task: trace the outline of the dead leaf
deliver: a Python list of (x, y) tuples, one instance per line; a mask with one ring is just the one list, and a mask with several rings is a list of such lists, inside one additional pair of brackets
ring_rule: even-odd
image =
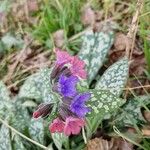
[(85, 150), (133, 150), (133, 144), (130, 143), (126, 141), (121, 138), (113, 138), (109, 141), (106, 140), (101, 138), (97, 138), (90, 140), (87, 144), (87, 146)]
[(64, 30), (61, 29), (57, 31), (53, 34), (54, 42), (56, 47), (61, 48), (63, 46), (65, 38), (64, 34)]
[(28, 5), (29, 12), (34, 12), (39, 10), (39, 8), (37, 0), (28, 0), (27, 3), (27, 7)]
[(122, 33), (117, 33), (115, 37), (114, 46), (116, 50), (125, 50), (126, 46), (127, 41), (126, 43), (127, 39), (128, 40), (126, 36), (127, 35), (125, 35)]
[(87, 4), (83, 7), (81, 16), (81, 20), (83, 24), (83, 25), (88, 26), (93, 26), (93, 25), (95, 22), (95, 12), (94, 11), (89, 4)]
[(149, 123), (150, 121), (150, 112), (146, 110), (143, 112), (144, 119), (145, 118)]
[(142, 134), (145, 136), (150, 136), (150, 129), (142, 129)]

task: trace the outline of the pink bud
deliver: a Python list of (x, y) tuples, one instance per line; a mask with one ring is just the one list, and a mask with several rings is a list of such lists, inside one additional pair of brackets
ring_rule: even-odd
[(41, 116), (40, 112), (39, 111), (35, 111), (33, 114), (33, 118), (37, 118)]

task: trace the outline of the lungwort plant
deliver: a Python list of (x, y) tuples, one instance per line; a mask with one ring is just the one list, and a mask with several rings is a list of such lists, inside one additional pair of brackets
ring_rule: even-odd
[[(10, 100), (9, 94), (5, 86), (1, 81), (0, 86), (0, 99), (1, 103), (0, 108), (0, 115), (3, 120), (23, 134), (43, 145), (50, 147), (52, 147), (50, 140), (51, 138), (59, 150), (63, 147), (66, 149), (73, 148), (83, 149), (85, 142), (90, 139), (93, 133), (95, 133), (102, 121), (107, 117), (116, 114), (118, 110), (125, 102), (126, 100), (119, 98), (123, 88), (126, 83), (128, 75), (128, 60), (126, 57), (122, 58), (107, 69), (102, 76), (98, 79), (98, 73), (106, 58), (108, 52), (113, 43), (114, 33), (109, 23), (103, 25), (101, 32), (94, 32), (91, 29), (87, 30), (83, 36), (83, 43), (80, 51), (77, 56), (72, 56), (64, 50), (57, 49), (55, 50), (56, 56), (56, 60), (51, 68), (45, 68), (34, 74), (28, 77), (22, 86), (18, 95), (12, 100)], [(0, 131), (0, 149), (14, 150), (19, 149), (19, 150), (30, 149), (41, 149), (28, 142), (3, 124), (2, 123)], [(38, 103), (39, 107), (33, 113), (33, 117), (30, 117), (33, 111), (33, 109)]]

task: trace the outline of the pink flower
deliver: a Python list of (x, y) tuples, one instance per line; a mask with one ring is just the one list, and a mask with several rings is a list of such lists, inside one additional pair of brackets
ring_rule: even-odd
[(59, 65), (69, 64), (68, 66), (72, 74), (73, 75), (81, 78), (86, 79), (87, 74), (84, 68), (85, 68), (85, 64), (84, 61), (81, 60), (77, 57), (79, 56), (72, 56), (67, 53), (67, 52), (59, 50), (60, 49), (56, 49), (56, 64)]
[(66, 120), (65, 126), (64, 129), (64, 134), (68, 136), (70, 136), (72, 134), (76, 135), (80, 133), (81, 128), (85, 125), (85, 121), (82, 119), (70, 117), (69, 116)]
[(56, 49), (56, 64), (61, 65), (62, 64), (69, 63), (71, 60), (72, 58), (73, 57), (69, 55), (66, 51), (62, 51), (58, 49)]
[(50, 123), (49, 129), (51, 133), (53, 133), (57, 132), (62, 133), (64, 131), (64, 127), (65, 125), (63, 121), (58, 118), (56, 118), (56, 120), (55, 118), (51, 124)]
[(73, 56), (71, 61), (71, 65), (70, 69), (73, 75), (80, 77), (84, 79), (86, 79), (87, 74), (84, 68), (85, 68), (85, 64), (84, 61), (80, 60), (77, 56)]

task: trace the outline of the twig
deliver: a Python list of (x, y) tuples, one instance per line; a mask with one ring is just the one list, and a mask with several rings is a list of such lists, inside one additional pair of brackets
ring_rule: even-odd
[(43, 149), (47, 150), (49, 149), (45, 146), (29, 138), (23, 134), (18, 131), (14, 128), (6, 123), (5, 121), (0, 118), (0, 122), (10, 129), (17, 134), (23, 138), (38, 146), (42, 148)]
[[(39, 64), (33, 66), (31, 66), (21, 71), (20, 75), (21, 75), (34, 69), (40, 68)], [(8, 88), (9, 89), (15, 86), (20, 83), (20, 82), (25, 80), (27, 78), (22, 78), (24, 79), (18, 80), (14, 83), (9, 85)], [(45, 67), (51, 64), (51, 62), (48, 62), (40, 64), (42, 67)], [(16, 76), (12, 76), (10, 79), (14, 78)]]
[(131, 25), (130, 26), (129, 31), (127, 35), (127, 39), (128, 39), (126, 42), (126, 56), (131, 59), (132, 55), (135, 42), (135, 37), (137, 32), (138, 26), (139, 16), (143, 6), (143, 2), (144, 4), (143, 0), (138, 0), (137, 2), (135, 15), (133, 16)]
[(20, 62), (23, 55), (26, 50), (32, 42), (34, 40), (30, 40), (27, 44), (26, 43), (18, 56), (16, 60), (11, 68), (11, 72), (10, 70), (9, 74), (7, 74), (7, 75), (4, 79), (5, 83), (8, 79), (9, 81), (14, 72), (19, 62)]
[(122, 89), (125, 90), (131, 90), (143, 88), (150, 88), (150, 85), (146, 85), (142, 86), (139, 86), (131, 88), (129, 87)]

